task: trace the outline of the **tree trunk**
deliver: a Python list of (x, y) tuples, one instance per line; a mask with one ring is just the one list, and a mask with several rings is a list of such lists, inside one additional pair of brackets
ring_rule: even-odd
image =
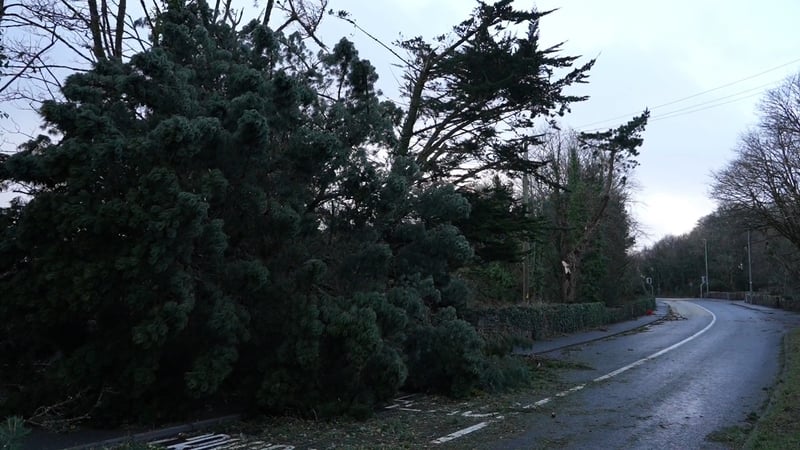
[(89, 26), (93, 44), (91, 50), (97, 61), (104, 59), (105, 55), (102, 37), (102, 32), (101, 21), (96, 0), (88, 0), (89, 9), (90, 15)]

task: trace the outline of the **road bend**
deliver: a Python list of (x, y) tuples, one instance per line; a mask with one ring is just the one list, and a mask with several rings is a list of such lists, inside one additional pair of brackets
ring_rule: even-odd
[(517, 433), (500, 437), (476, 434), (469, 443), (463, 442), (468, 448), (517, 449), (553, 448), (596, 449), (671, 449), (726, 448), (723, 444), (707, 440), (708, 434), (727, 427), (744, 425), (750, 415), (762, 410), (781, 369), (783, 335), (791, 328), (800, 326), (800, 316), (779, 310), (756, 310), (726, 301), (692, 300), (667, 300), (676, 317), (641, 331), (554, 352), (550, 356), (584, 364), (592, 369), (571, 371), (565, 375), (575, 388), (516, 418)]

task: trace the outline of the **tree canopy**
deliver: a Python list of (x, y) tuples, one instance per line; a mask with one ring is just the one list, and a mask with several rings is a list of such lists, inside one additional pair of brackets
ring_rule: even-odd
[(768, 91), (760, 105), (760, 120), (757, 126), (746, 132), (742, 137), (736, 150), (736, 158), (726, 167), (715, 174), (712, 194), (724, 207), (746, 215), (754, 227), (768, 227), (774, 229), (800, 249), (800, 106), (800, 74), (787, 79), (781, 86)]

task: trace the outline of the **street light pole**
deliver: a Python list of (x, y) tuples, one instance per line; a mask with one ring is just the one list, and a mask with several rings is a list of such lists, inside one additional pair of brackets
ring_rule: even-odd
[(748, 240), (747, 244), (748, 262), (749, 287), (749, 295), (752, 299), (753, 289), (752, 275), (751, 252), (751, 234), (749, 229), (747, 235)]
[(705, 275), (706, 293), (706, 297), (708, 296), (709, 292), (710, 281), (708, 271), (708, 259), (707, 240), (703, 239), (704, 244), (705, 264)]

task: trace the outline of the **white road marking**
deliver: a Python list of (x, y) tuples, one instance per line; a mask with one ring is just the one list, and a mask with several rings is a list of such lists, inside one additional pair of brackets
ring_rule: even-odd
[(258, 440), (246, 442), (240, 438), (236, 438), (226, 434), (204, 434), (187, 438), (173, 437), (149, 442), (148, 445), (155, 446), (160, 446), (165, 445), (170, 442), (181, 441), (164, 447), (167, 450), (294, 450), (295, 446), (283, 444), (273, 444)]
[(521, 408), (526, 409), (538, 408), (548, 403), (552, 400), (550, 397), (547, 397), (537, 401), (532, 404), (526, 405)]
[(457, 431), (445, 436), (432, 440), (431, 443), (436, 444), (441, 444), (458, 438), (465, 435), (481, 429), (488, 426), (489, 422), (485, 421), (477, 424)]
[[(713, 312), (702, 306), (694, 304), (711, 315), (712, 319), (708, 325), (694, 334), (670, 346), (641, 359), (592, 380), (592, 382), (599, 382), (607, 380), (665, 354), (695, 339), (706, 332), (716, 323), (717, 317)], [(430, 443), (439, 444), (444, 443), (486, 427), (491, 422), (482, 422), (480, 423), (463, 429), (442, 437), (435, 439)], [(555, 394), (555, 397), (564, 397), (571, 393), (579, 391), (585, 388), (586, 384), (581, 384)], [(552, 397), (548, 397), (540, 400), (529, 405), (523, 406), (523, 409), (533, 409), (538, 408), (552, 401)], [(498, 416), (494, 420), (502, 420), (503, 416)]]
[(564, 391), (555, 394), (556, 397), (563, 397), (571, 393), (576, 392), (584, 388), (586, 384), (582, 384), (573, 387)]
[(698, 307), (709, 313), (712, 317), (711, 322), (705, 327), (696, 333), (670, 346), (632, 363), (626, 366), (620, 368), (602, 376), (595, 378), (592, 382), (600, 382), (614, 377), (633, 368), (643, 364), (648, 361), (654, 359), (675, 349), (695, 339), (710, 329), (715, 323), (717, 319), (716, 315), (706, 308), (695, 304)]
[(484, 418), (494, 416), (498, 414), (493, 412), (489, 413), (473, 413), (470, 409), (470, 411), (463, 412), (461, 415), (465, 417), (478, 418)]

